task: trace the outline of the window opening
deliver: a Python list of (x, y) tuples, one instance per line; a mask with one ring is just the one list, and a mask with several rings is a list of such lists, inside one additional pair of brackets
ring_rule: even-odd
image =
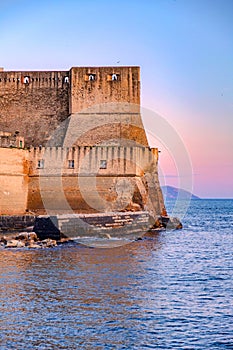
[(68, 167), (71, 169), (75, 168), (74, 167), (74, 160), (69, 160), (68, 163)]
[(30, 80), (29, 76), (24, 76), (23, 82), (25, 83), (23, 84), (29, 84)]
[(106, 169), (107, 167), (107, 160), (100, 160), (100, 169)]
[(94, 74), (90, 74), (89, 77), (89, 81), (94, 81), (95, 79), (95, 75)]
[(44, 160), (42, 159), (40, 160), (38, 160), (38, 162), (37, 166), (39, 169), (43, 169), (44, 167)]
[(114, 81), (118, 80), (117, 74), (112, 74), (112, 81)]

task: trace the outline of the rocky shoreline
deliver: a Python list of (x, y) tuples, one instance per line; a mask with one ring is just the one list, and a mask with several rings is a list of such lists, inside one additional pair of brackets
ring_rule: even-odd
[(69, 241), (78, 236), (81, 237), (108, 239), (116, 237), (123, 239), (137, 240), (147, 232), (150, 233), (166, 230), (182, 229), (182, 225), (179, 219), (165, 215), (159, 217), (155, 222), (150, 224), (148, 213), (144, 212), (121, 213), (84, 214), (75, 214), (51, 216), (46, 216), (42, 215), (37, 217), (15, 216), (1, 217), (0, 224), (0, 248), (22, 248), (35, 249), (52, 248)]
[(50, 248), (55, 247), (60, 243), (55, 240), (49, 238), (44, 240), (40, 240), (35, 232), (20, 232), (22, 233), (5, 235), (1, 237), (0, 238), (0, 246), (3, 248), (24, 248), (35, 249)]

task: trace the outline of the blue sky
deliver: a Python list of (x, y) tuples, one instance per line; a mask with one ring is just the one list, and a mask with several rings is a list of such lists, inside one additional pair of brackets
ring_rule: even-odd
[[(119, 60), (121, 65), (141, 65), (141, 88), (142, 106), (155, 112), (167, 120), (182, 139), (192, 161), (193, 170), (194, 192), (202, 197), (226, 197), (233, 198), (233, 42), (233, 0), (130, 0), (126, 1), (86, 0), (47, 1), (3, 0), (0, 4), (0, 65), (6, 70), (50, 70), (68, 69), (73, 66), (91, 66), (116, 65)], [(172, 150), (162, 144), (158, 146), (162, 149), (160, 158), (162, 181), (172, 185), (179, 185), (179, 172), (176, 168), (176, 160), (171, 160), (174, 155)], [(145, 121), (147, 130), (151, 128), (152, 119)]]

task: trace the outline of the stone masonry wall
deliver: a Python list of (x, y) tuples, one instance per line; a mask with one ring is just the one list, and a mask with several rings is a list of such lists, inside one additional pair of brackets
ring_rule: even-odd
[(0, 131), (14, 132), (18, 130), (23, 137), (24, 135), (26, 146), (32, 145), (37, 146), (41, 144), (45, 144), (53, 131), (58, 125), (68, 117), (69, 113), (69, 72), (9, 72), (3, 72), (0, 72)]
[[(134, 113), (140, 113), (140, 67), (73, 67), (71, 70), (71, 86), (72, 86), (70, 98), (70, 114), (77, 113), (89, 108), (91, 113), (91, 108), (97, 105), (101, 106), (105, 103), (112, 103), (114, 108), (110, 111), (108, 107), (108, 112), (118, 112), (117, 103), (130, 103)], [(98, 111), (100, 113), (102, 111), (100, 107)], [(97, 112), (97, 110), (94, 107), (94, 111)], [(90, 79), (92, 76), (93, 80)]]
[[(43, 71), (8, 72), (0, 71), (0, 131), (11, 132), (19, 131), (20, 135), (25, 137), (25, 146), (34, 146), (45, 145), (57, 127), (68, 118), (69, 115), (84, 111), (92, 118), (101, 118), (101, 115), (93, 116), (93, 113), (104, 114), (122, 113), (122, 115), (118, 115), (120, 125), (125, 121), (126, 125), (120, 127), (115, 124), (112, 133), (115, 139), (119, 136), (119, 129), (123, 137), (130, 138), (131, 136), (138, 137), (140, 143), (147, 146), (147, 140), (143, 128), (140, 115), (140, 67), (74, 67), (69, 71)], [(126, 123), (131, 114), (137, 114), (137, 124), (142, 130), (132, 131), (132, 136), (130, 126)], [(57, 145), (62, 145), (62, 138), (64, 134), (62, 129), (55, 143)], [(102, 133), (106, 136), (108, 132), (108, 128), (104, 128)], [(89, 146), (88, 134), (86, 135), (86, 141)], [(107, 123), (111, 125), (111, 117)], [(92, 75), (93, 80), (89, 80)], [(107, 110), (105, 104), (108, 103)], [(65, 123), (62, 127), (66, 128)], [(89, 131), (89, 128), (84, 131)]]
[[(151, 163), (157, 164), (158, 157), (158, 153), (156, 149), (152, 152), (149, 148), (143, 147), (128, 147), (100, 146), (98, 147), (46, 148), (32, 148), (29, 153), (30, 164), (29, 183), (28, 208), (33, 211), (40, 211), (45, 208), (52, 214), (64, 212), (98, 212), (120, 210), (124, 210), (128, 207), (137, 204), (137, 209), (143, 209), (147, 204), (147, 193), (142, 178), (145, 169), (150, 168)], [(43, 168), (38, 168), (38, 164), (43, 165)]]
[(28, 171), (29, 173), (28, 164), (28, 152), (22, 149), (8, 148), (0, 148), (0, 215), (7, 214), (11, 215), (16, 214), (23, 214), (27, 207), (28, 183)]

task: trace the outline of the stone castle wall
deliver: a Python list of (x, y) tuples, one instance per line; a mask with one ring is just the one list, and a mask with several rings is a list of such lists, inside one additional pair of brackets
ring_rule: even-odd
[(16, 214), (23, 214), (27, 208), (28, 190), (28, 177), (29, 169), (28, 152), (22, 149), (10, 148), (0, 148), (0, 214), (2, 215), (7, 214), (11, 215)]
[[(107, 121), (107, 126), (102, 129), (102, 135), (107, 135), (109, 131), (109, 123), (111, 126), (113, 114), (122, 114), (118, 118), (119, 125), (114, 124), (112, 131), (112, 138), (119, 137), (119, 134), (127, 138), (137, 138), (142, 145), (147, 145), (147, 140), (143, 128), (140, 115), (140, 71), (139, 67), (74, 67), (67, 71), (40, 71), (10, 72), (0, 71), (0, 131), (14, 133), (18, 130), (20, 135), (24, 136), (26, 146), (34, 146), (45, 145), (53, 134), (57, 127), (61, 125), (63, 129), (67, 127), (65, 123), (69, 115), (75, 114), (84, 111), (86, 115), (81, 115), (85, 122), (88, 115), (92, 120), (93, 114), (98, 114), (93, 119), (100, 119), (106, 115), (110, 116)], [(133, 114), (136, 115), (138, 129), (132, 128), (132, 136), (131, 133), (131, 128), (127, 121)], [(57, 135), (56, 144), (61, 146), (63, 142), (64, 130), (62, 130), (61, 135)], [(86, 144), (90, 145), (94, 138), (88, 134), (85, 135)], [(109, 103), (106, 110), (106, 103)], [(98, 143), (98, 139), (93, 141)], [(83, 144), (83, 140), (79, 140)]]
[[(80, 213), (103, 212), (127, 210), (149, 210), (150, 204), (149, 184), (145, 180), (145, 174), (150, 174), (152, 168), (154, 173), (153, 177), (158, 181), (157, 167), (158, 157), (158, 150), (141, 147), (101, 146), (97, 147), (80, 147), (64, 148), (54, 147), (48, 148), (40, 147), (28, 149), (6, 148), (0, 148), (0, 204), (0, 215), (22, 214), (26, 211), (32, 211), (36, 213), (48, 211), (50, 214), (75, 212)], [(162, 197), (158, 200), (161, 193), (157, 191), (154, 198), (157, 204), (156, 211), (158, 215), (161, 211)]]
[[(92, 112), (92, 107), (97, 105), (101, 106), (105, 103), (111, 103), (114, 105), (111, 111), (108, 107), (108, 112), (135, 112), (140, 113), (140, 67), (83, 67), (79, 68), (75, 67), (71, 69), (71, 86), (72, 86), (70, 98), (70, 114), (77, 113), (89, 108), (89, 112)], [(118, 107), (118, 103), (130, 103), (132, 106), (127, 110)], [(98, 113), (102, 113), (102, 107), (99, 107)], [(97, 112), (95, 108), (93, 112)]]
[(50, 136), (54, 129), (69, 116), (69, 82), (66, 82), (66, 77), (69, 77), (69, 72), (9, 72), (3, 72), (0, 72), (0, 130), (13, 133), (18, 130), (22, 136), (24, 136), (26, 145), (37, 145), (44, 144)]
[(0, 214), (20, 214), (27, 210), (36, 212), (47, 209), (53, 212), (99, 212), (119, 210), (149, 210), (154, 216), (159, 215), (164, 204), (158, 178), (158, 152), (149, 148), (140, 113), (140, 67), (75, 67), (68, 71), (40, 72), (8, 72), (0, 71), (0, 130), (5, 139), (6, 133), (24, 137), (26, 149), (13, 149), (0, 148)]
[(158, 158), (157, 150), (152, 151), (148, 148), (142, 147), (129, 147), (99, 146), (99, 147), (45, 148), (34, 148), (30, 150), (29, 155), (30, 163), (29, 178), (28, 201), (28, 208), (33, 211), (46, 209), (53, 213), (74, 211), (79, 212), (95, 212), (121, 210), (134, 203), (138, 205), (137, 209), (142, 209), (146, 203), (147, 194), (141, 179), (144, 172), (152, 163), (157, 164)]

